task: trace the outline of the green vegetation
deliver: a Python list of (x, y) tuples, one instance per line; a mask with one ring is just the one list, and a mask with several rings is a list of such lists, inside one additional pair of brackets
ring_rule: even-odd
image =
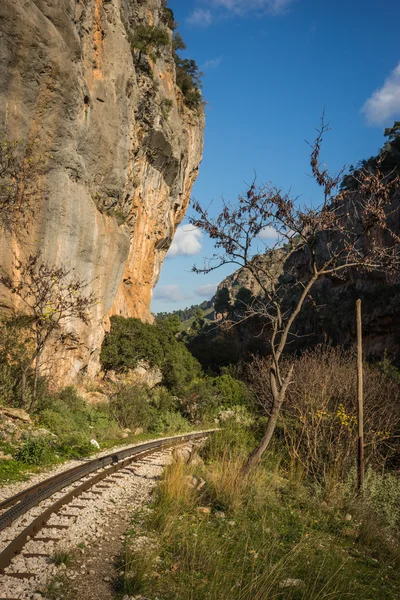
[(214, 306), (215, 314), (220, 315), (226, 315), (231, 313), (232, 307), (230, 299), (230, 293), (228, 287), (223, 287), (218, 290), (215, 297), (215, 301)]
[[(183, 58), (178, 53), (187, 50), (186, 45), (181, 36), (176, 30), (178, 26), (172, 10), (164, 2), (162, 9), (161, 20), (163, 26), (144, 24), (137, 25), (133, 31), (125, 21), (125, 27), (127, 31), (136, 67), (149, 76), (153, 76), (152, 69), (148, 62), (147, 57), (154, 63), (161, 55), (163, 49), (171, 45), (175, 64), (176, 76), (176, 83), (182, 92), (186, 106), (193, 110), (199, 109), (203, 104), (201, 91), (202, 85), (201, 79), (203, 75), (193, 59)], [(162, 112), (164, 119), (168, 118), (170, 108), (169, 99), (164, 99), (162, 107)], [(173, 33), (171, 41), (171, 30)]]
[[(158, 320), (164, 320), (173, 317), (177, 317), (180, 323), (179, 327), (181, 332), (187, 332), (190, 330), (194, 330), (190, 333), (198, 333), (205, 323), (213, 320), (214, 314), (213, 302), (211, 300), (207, 301), (204, 301), (200, 304), (191, 306), (184, 309), (179, 309), (169, 313), (165, 312), (160, 312), (155, 315)], [(198, 327), (200, 318), (202, 321), (201, 326)]]
[(147, 55), (154, 63), (160, 55), (162, 48), (170, 44), (170, 38), (168, 32), (163, 28), (152, 25), (138, 25), (135, 29), (130, 41), (133, 53), (137, 52), (137, 64), (140, 65), (141, 59), (143, 54)]
[[(387, 478), (376, 474), (377, 485), (374, 494), (368, 494), (363, 503), (356, 497), (353, 477), (333, 495), (324, 497), (289, 459), (282, 446), (275, 445), (247, 480), (240, 479), (239, 473), (249, 450), (257, 443), (258, 433), (251, 429), (231, 424), (210, 439), (201, 452), (206, 465), (193, 467), (179, 462), (168, 468), (149, 514), (136, 513), (119, 565), (124, 574), (119, 579), (121, 594), (155, 595), (162, 600), (177, 598), (184, 600), (230, 600), (233, 596), (241, 600), (268, 599), (312, 600), (352, 598), (382, 600), (395, 600), (400, 595), (399, 558), (399, 541), (390, 521), (386, 520), (380, 505), (386, 506), (389, 515), (400, 490), (400, 483), (396, 477), (391, 478), (392, 502), (388, 503), (386, 490)], [(200, 489), (190, 484), (193, 476), (206, 482)], [(135, 540), (144, 535), (147, 540), (145, 549), (136, 545)]]
[(173, 105), (173, 101), (170, 99), (165, 98), (161, 101), (160, 106), (162, 115), (165, 121), (166, 120), (167, 120), (170, 114)]
[(14, 459), (0, 460), (0, 482), (8, 482), (24, 479), (27, 472), (39, 470), (69, 459), (87, 457), (95, 451), (95, 447), (89, 441), (95, 438), (103, 449), (121, 442), (121, 430), (108, 404), (88, 405), (84, 399), (79, 396), (74, 388), (68, 387), (55, 396), (45, 392), (32, 415), (36, 427), (21, 429), (16, 428), (14, 432), (3, 431), (3, 437), (8, 436), (8, 442), (0, 442), (0, 449), (7, 454), (11, 454)]
[(147, 432), (158, 434), (162, 433), (171, 435), (186, 431), (190, 429), (190, 423), (181, 414), (179, 402), (178, 398), (170, 394), (166, 388), (161, 387), (151, 390), (145, 387), (127, 386), (114, 396), (110, 405), (111, 410), (115, 418), (121, 427), (133, 429), (140, 428)]
[(50, 558), (50, 562), (57, 566), (66, 565), (64, 566), (68, 567), (72, 566), (74, 562), (74, 557), (72, 552), (68, 550), (64, 549), (57, 549), (54, 553)]
[(183, 343), (179, 342), (175, 336), (179, 324), (171, 319), (160, 321), (155, 325), (146, 324), (137, 319), (117, 317), (111, 317), (111, 331), (106, 337), (102, 348), (101, 357), (103, 368), (109, 370), (123, 371), (127, 369), (134, 369), (142, 360), (154, 367), (160, 367), (165, 385), (171, 392), (179, 394), (186, 385), (200, 375), (201, 368), (196, 359), (192, 356)]
[(178, 53), (180, 51), (185, 51), (187, 47), (181, 36), (178, 32), (175, 32), (173, 38), (173, 43), (174, 57), (176, 69), (176, 81), (184, 96), (186, 104), (192, 108), (196, 108), (202, 104), (201, 87), (202, 89), (201, 78), (203, 74), (200, 72), (196, 62), (192, 59), (181, 58)]
[[(92, 384), (87, 392), (102, 392), (104, 397), (89, 405), (74, 387), (68, 387), (55, 394), (49, 391), (49, 384), (43, 376), (38, 379), (36, 403), (32, 404), (31, 416), (34, 424), (4, 431), (0, 443), (0, 450), (8, 457), (0, 460), (0, 481), (7, 482), (24, 479), (29, 471), (35, 471), (72, 458), (87, 457), (96, 450), (90, 440), (95, 439), (103, 449), (121, 442), (122, 437), (127, 443), (137, 440), (137, 434), (146, 437), (183, 432), (214, 421), (223, 410), (231, 409), (247, 419), (252, 400), (246, 386), (227, 371), (218, 377), (205, 376), (198, 362), (177, 337), (180, 325), (177, 316), (158, 321), (153, 325), (145, 324), (136, 319), (111, 318), (112, 327), (104, 342), (101, 357), (106, 374), (105, 380)], [(0, 324), (0, 382), (1, 404), (20, 408), (20, 371), (30, 356), (22, 320), (13, 320)], [(163, 380), (151, 389), (135, 377), (134, 370), (137, 366), (158, 370)], [(34, 366), (27, 370), (26, 390), (29, 398), (35, 382)], [(110, 381), (107, 377), (109, 371), (114, 371)]]

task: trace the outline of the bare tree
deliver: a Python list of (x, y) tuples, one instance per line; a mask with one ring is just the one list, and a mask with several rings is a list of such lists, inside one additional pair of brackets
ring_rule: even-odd
[[(259, 187), (254, 180), (245, 193), (239, 196), (235, 205), (224, 201), (222, 211), (215, 219), (195, 201), (194, 206), (197, 216), (191, 219), (191, 223), (209, 235), (217, 251), (202, 268), (192, 267), (196, 273), (208, 273), (227, 264), (232, 264), (248, 271), (261, 289), (257, 300), (247, 307), (245, 318), (257, 316), (268, 333), (271, 355), (269, 370), (269, 384), (273, 400), (265, 433), (259, 445), (250, 455), (244, 470), (245, 475), (258, 462), (273, 436), (282, 404), (293, 375), (293, 365), (283, 370), (280, 362), (287, 345), (295, 334), (294, 328), (295, 320), (301, 312), (315, 283), (325, 277), (343, 277), (346, 271), (380, 271), (386, 275), (395, 269), (399, 262), (399, 237), (389, 225), (392, 210), (391, 201), (392, 194), (399, 182), (398, 176), (381, 172), (379, 162), (374, 172), (364, 169), (357, 172), (358, 191), (354, 193), (339, 189), (344, 169), (332, 176), (320, 161), (321, 144), (324, 135), (329, 128), (322, 117), (315, 141), (311, 147), (310, 162), (313, 177), (322, 190), (323, 198), (319, 205), (301, 205), (299, 200), (270, 184)], [(277, 243), (267, 249), (262, 261), (257, 257), (264, 232), (276, 232)], [(293, 251), (305, 257), (305, 265), (300, 275), (287, 259)]]
[(19, 142), (10, 142), (4, 135), (0, 133), (0, 228), (18, 236), (27, 229), (35, 208), (35, 204), (44, 192), (40, 190), (40, 178), (42, 174), (43, 164), (39, 157), (35, 156), (33, 144), (23, 144)]
[(68, 341), (78, 341), (76, 334), (67, 331), (65, 326), (76, 319), (88, 325), (90, 318), (90, 310), (96, 303), (96, 299), (93, 293), (85, 293), (88, 284), (75, 277), (73, 269), (69, 269), (64, 266), (52, 266), (42, 260), (40, 254), (30, 256), (23, 262), (16, 259), (15, 276), (5, 273), (0, 273), (0, 282), (14, 295), (21, 301), (25, 328), (29, 331), (34, 343), (32, 352), (22, 369), (22, 405), (27, 406), (27, 394), (26, 389), (29, 370), (35, 365), (32, 404), (36, 399), (38, 378), (40, 370), (40, 361), (44, 350), (49, 341), (58, 334), (58, 340), (64, 344)]

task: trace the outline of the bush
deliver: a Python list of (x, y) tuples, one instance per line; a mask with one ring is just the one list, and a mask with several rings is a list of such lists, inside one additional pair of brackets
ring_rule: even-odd
[[(383, 523), (399, 534), (400, 530), (400, 480), (397, 474), (390, 473), (382, 474), (375, 472), (372, 468), (368, 468), (365, 475), (364, 495), (364, 499), (375, 514), (379, 516)], [(355, 471), (353, 474), (353, 481), (356, 482)]]
[[(0, 323), (0, 404), (4, 404), (14, 406), (21, 406), (21, 393), (20, 386), (22, 369), (28, 364), (31, 356), (32, 348), (32, 343), (29, 338), (29, 334), (26, 328), (26, 318), (11, 318)], [(27, 395), (29, 396), (31, 389), (31, 377), (32, 373), (28, 373), (28, 386)]]
[(163, 433), (171, 435), (188, 430), (189, 426), (188, 422), (179, 412), (175, 411), (167, 411), (169, 410), (158, 413), (155, 413), (149, 429), (149, 431), (158, 434)]
[(138, 25), (135, 29), (134, 33), (131, 38), (131, 46), (133, 51), (138, 50), (138, 62), (139, 64), (142, 54), (142, 53), (147, 54), (154, 62), (160, 55), (161, 49), (170, 43), (170, 38), (167, 31), (165, 29), (152, 25)]
[(156, 388), (151, 390), (144, 386), (131, 386), (122, 390), (117, 394), (113, 398), (110, 405), (111, 411), (121, 427), (134, 429), (140, 427), (148, 432), (160, 434), (162, 433), (171, 434), (188, 429), (189, 423), (180, 413), (178, 409), (178, 399), (170, 394), (166, 388)]
[(176, 83), (181, 90), (184, 96), (186, 105), (192, 108), (196, 108), (202, 105), (201, 82), (201, 78), (203, 74), (200, 72), (196, 62), (192, 59), (182, 59), (175, 53), (176, 77)]
[(111, 317), (111, 331), (107, 334), (103, 344), (100, 356), (104, 370), (113, 369), (119, 371), (135, 368), (141, 360), (145, 361), (151, 365), (161, 368), (166, 387), (175, 393), (181, 393), (183, 389), (195, 377), (200, 375), (201, 368), (197, 360), (192, 356), (183, 343), (175, 338), (176, 323), (172, 320), (159, 321), (154, 325), (143, 323), (138, 319), (118, 317)]
[(244, 383), (234, 378), (228, 374), (215, 377), (196, 378), (192, 382), (186, 389), (181, 398), (181, 404), (184, 415), (193, 421), (211, 420), (217, 417), (221, 410), (242, 406), (245, 408), (252, 405), (252, 397), (250, 392)]
[(103, 343), (100, 358), (104, 369), (108, 370), (112, 369), (118, 371), (135, 368), (139, 362), (143, 360), (148, 362), (151, 366), (159, 366), (163, 363), (164, 351), (157, 334), (156, 327), (142, 322), (139, 319), (118, 317), (115, 316), (111, 318), (111, 331), (107, 334)]
[(52, 441), (48, 438), (44, 437), (29, 437), (19, 449), (16, 455), (16, 459), (21, 462), (28, 465), (42, 465), (50, 463), (52, 461), (54, 450)]
[(107, 405), (89, 406), (77, 393), (73, 387), (66, 387), (58, 396), (47, 397), (42, 400), (38, 410), (39, 419), (41, 424), (57, 435), (59, 444), (58, 451), (68, 457), (79, 456), (86, 456), (94, 451), (90, 441), (93, 437), (99, 442), (105, 442), (115, 440), (118, 436), (120, 430)]
[(148, 429), (153, 419), (153, 410), (150, 404), (150, 390), (143, 386), (129, 386), (121, 391), (112, 398), (110, 405), (110, 410), (119, 424), (123, 428), (129, 428), (133, 429), (141, 427), (144, 429)]
[(168, 349), (162, 369), (164, 382), (167, 388), (175, 394), (181, 394), (184, 390), (193, 380), (201, 375), (201, 368), (198, 362), (181, 342), (177, 342)]
[(236, 379), (229, 374), (222, 374), (221, 376), (217, 377), (213, 380), (213, 384), (221, 400), (221, 405), (225, 408), (248, 404), (250, 401), (250, 392), (244, 383)]
[[(288, 389), (287, 398), (283, 408), (282, 419), (287, 447), (294, 461), (299, 461), (307, 473), (315, 479), (343, 480), (356, 460), (356, 453), (358, 433), (357, 420), (356, 360), (353, 352), (327, 346), (320, 346), (313, 350), (306, 352), (294, 362), (293, 384)], [(396, 429), (400, 420), (400, 390), (398, 384), (387, 377), (376, 367), (366, 364), (364, 368), (364, 434), (366, 461), (370, 464), (382, 468), (395, 455), (398, 448), (396, 437)], [(268, 384), (260, 379), (258, 386), (264, 386), (263, 392), (268, 389)], [(268, 394), (264, 394), (266, 403), (268, 404)]]

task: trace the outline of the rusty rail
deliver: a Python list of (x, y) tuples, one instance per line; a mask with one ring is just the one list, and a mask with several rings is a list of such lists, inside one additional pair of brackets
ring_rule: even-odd
[(0, 553), (0, 574), (4, 574), (4, 570), (8, 567), (15, 556), (20, 553), (28, 538), (32, 538), (45, 526), (52, 514), (58, 512), (63, 505), (67, 504), (74, 498), (78, 496), (103, 479), (124, 468), (133, 461), (153, 453), (156, 450), (172, 446), (200, 438), (213, 433), (216, 429), (186, 434), (144, 443), (133, 447), (129, 447), (85, 463), (54, 476), (27, 489), (1, 503), (0, 508), (11, 507), (0, 516), (0, 531), (5, 529), (13, 522), (32, 508), (68, 486), (93, 473), (97, 472), (95, 476), (75, 487), (45, 510), (42, 514), (37, 517)]

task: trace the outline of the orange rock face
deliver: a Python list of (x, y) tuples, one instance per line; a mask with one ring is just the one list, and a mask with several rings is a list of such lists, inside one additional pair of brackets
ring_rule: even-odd
[[(175, 82), (175, 68), (171, 44), (161, 48), (154, 64), (143, 55), (139, 62), (130, 44), (136, 25), (149, 23), (166, 28), (161, 0), (149, 0), (139, 3), (129, 0), (3, 0), (0, 4), (0, 127), (9, 139), (34, 141), (38, 153), (45, 158), (47, 172), (43, 184), (48, 191), (35, 209), (35, 219), (28, 239), (22, 246), (5, 234), (0, 234), (0, 264), (9, 268), (15, 256), (40, 250), (46, 262), (71, 266), (79, 278), (87, 283), (98, 299), (89, 328), (78, 322), (69, 325), (79, 334), (81, 343), (75, 348), (61, 348), (45, 362), (56, 380), (63, 384), (73, 381), (79, 373), (95, 374), (99, 367), (99, 352), (110, 315), (132, 316), (151, 321), (150, 304), (152, 292), (176, 228), (185, 214), (202, 155), (204, 121), (203, 110), (189, 110)], [(0, 289), (0, 306), (12, 307), (12, 300)]]

